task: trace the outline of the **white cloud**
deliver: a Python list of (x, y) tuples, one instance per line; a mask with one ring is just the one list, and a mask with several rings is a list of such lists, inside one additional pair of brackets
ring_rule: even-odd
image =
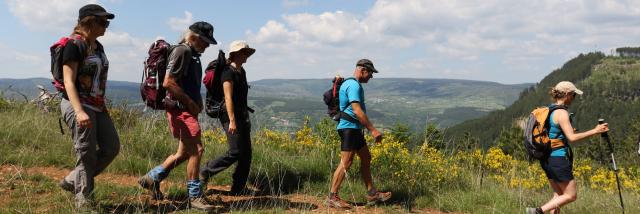
[(67, 32), (77, 20), (79, 5), (84, 5), (90, 3), (96, 3), (96, 0), (7, 0), (6, 2), (11, 13), (20, 20), (20, 22), (33, 31), (54, 32), (58, 33), (63, 32)]
[[(435, 1), (413, 0), (378, 0), (364, 12), (343, 11), (337, 10), (314, 13), (282, 14), (280, 18), (267, 20), (258, 28), (246, 30), (246, 39), (258, 51), (249, 60), (247, 66), (250, 80), (269, 78), (317, 78), (331, 76), (337, 72), (349, 76), (357, 59), (370, 58), (383, 71), (375, 77), (443, 77), (479, 79), (513, 83), (540, 79), (549, 72), (549, 67), (560, 67), (562, 62), (580, 53), (598, 49), (606, 51), (614, 47), (627, 46), (638, 46), (640, 40), (640, 1), (630, 0), (549, 0), (533, 1), (493, 0), (479, 1), (465, 0)], [(23, 25), (34, 31), (67, 33), (77, 17), (77, 6), (96, 1), (66, 0), (6, 0), (9, 10)], [(138, 81), (131, 76), (138, 77), (149, 44), (154, 39), (137, 37), (134, 32), (109, 32), (101, 39), (107, 50), (116, 79)], [(12, 62), (17, 60), (42, 61), (42, 65), (48, 65), (46, 54), (26, 52), (6, 45), (0, 48), (0, 62)], [(172, 30), (181, 31), (194, 21), (191, 11), (184, 11), (184, 16), (169, 18), (166, 23)], [(314, 4), (307, 0), (281, 0), (284, 9)], [(226, 50), (227, 45), (221, 44), (208, 50), (202, 58), (206, 61), (214, 58), (218, 47)]]
[[(11, 47), (0, 42), (0, 64), (4, 65), (2, 71), (0, 71), (0, 78), (23, 78), (49, 76), (49, 58), (48, 53), (36, 52), (29, 52)], [(21, 65), (18, 67), (14, 65)]]
[(115, 79), (135, 82), (139, 81), (142, 74), (143, 62), (147, 56), (147, 52), (150, 45), (154, 40), (135, 37), (126, 32), (119, 32), (107, 31), (105, 35), (99, 39), (104, 46), (108, 58), (110, 63), (109, 79)]
[[(522, 1), (500, 0), (474, 1), (456, 0), (450, 1), (394, 0), (377, 0), (369, 10), (362, 14), (356, 14), (340, 11), (315, 14), (304, 13), (283, 15), (281, 20), (270, 20), (255, 33), (249, 32), (247, 36), (260, 47), (259, 52), (269, 54), (255, 56), (270, 59), (256, 59), (254, 63), (261, 63), (259, 67), (276, 70), (285, 77), (323, 77), (327, 72), (348, 68), (357, 58), (366, 57), (373, 58), (376, 65), (417, 69), (441, 70), (443, 75), (464, 75), (468, 78), (509, 82), (520, 82), (542, 77), (551, 71), (544, 68), (554, 67), (578, 53), (599, 49), (607, 51), (610, 47), (638, 45), (640, 35), (640, 1), (618, 0), (544, 1)], [(390, 72), (379, 76), (404, 76), (402, 69), (390, 69)], [(426, 77), (434, 72), (423, 72), (415, 77)], [(418, 62), (434, 58), (439, 61)], [(462, 59), (468, 65), (459, 65)]]
[(184, 11), (185, 18), (171, 17), (167, 22), (167, 23), (173, 31), (183, 31), (188, 28), (189, 25), (193, 23), (193, 15), (192, 13), (188, 11)]

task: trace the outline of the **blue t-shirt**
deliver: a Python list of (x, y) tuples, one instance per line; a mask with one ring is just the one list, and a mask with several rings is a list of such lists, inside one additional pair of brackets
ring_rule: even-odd
[[(366, 108), (363, 89), (358, 81), (352, 78), (347, 78), (342, 84), (339, 90), (339, 109), (357, 120), (357, 118), (350, 104), (353, 102), (358, 102), (365, 113), (366, 113)], [(361, 129), (364, 127), (359, 122), (355, 123), (349, 121), (345, 119), (341, 118), (337, 126), (337, 130), (349, 128), (356, 129)]]
[[(564, 141), (566, 140), (561, 128), (560, 128), (559, 124), (557, 124), (553, 121), (553, 117), (555, 112), (556, 111), (552, 112), (549, 118), (550, 127), (549, 132), (549, 138), (552, 139), (559, 139)], [(563, 147), (563, 148), (558, 149), (551, 152), (550, 156), (555, 157), (562, 157), (566, 156), (567, 149)]]

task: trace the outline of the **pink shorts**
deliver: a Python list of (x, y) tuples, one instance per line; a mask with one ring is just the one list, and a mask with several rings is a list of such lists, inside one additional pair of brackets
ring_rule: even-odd
[(201, 136), (201, 129), (197, 117), (192, 116), (188, 111), (182, 110), (167, 110), (167, 115), (169, 122), (169, 126), (174, 138), (181, 139), (195, 138)]

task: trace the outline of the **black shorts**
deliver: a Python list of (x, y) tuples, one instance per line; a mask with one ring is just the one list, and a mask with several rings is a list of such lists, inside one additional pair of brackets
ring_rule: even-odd
[(359, 150), (366, 145), (366, 141), (364, 137), (364, 134), (362, 129), (353, 129), (347, 128), (345, 129), (340, 129), (339, 128), (338, 133), (341, 139), (341, 151), (355, 151)]
[(569, 157), (559, 157), (553, 156), (545, 160), (539, 161), (548, 179), (551, 179), (557, 182), (566, 182), (574, 179), (573, 172), (573, 164)]

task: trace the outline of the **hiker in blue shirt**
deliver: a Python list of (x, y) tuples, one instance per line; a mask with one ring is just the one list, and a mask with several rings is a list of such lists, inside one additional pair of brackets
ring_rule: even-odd
[(367, 204), (374, 204), (378, 202), (383, 202), (391, 198), (391, 192), (378, 192), (373, 184), (370, 169), (371, 154), (365, 140), (363, 128), (369, 130), (375, 139), (376, 143), (380, 143), (382, 139), (382, 133), (375, 128), (373, 124), (366, 115), (366, 108), (363, 89), (360, 83), (366, 83), (373, 77), (373, 73), (378, 73), (369, 59), (361, 59), (356, 64), (353, 78), (347, 78), (342, 84), (339, 90), (339, 109), (342, 113), (337, 128), (338, 133), (341, 139), (341, 161), (334, 173), (329, 196), (327, 200), (327, 206), (332, 207), (346, 209), (352, 208), (349, 203), (341, 199), (338, 195), (338, 191), (347, 171), (351, 165), (355, 155), (358, 155), (361, 161), (361, 173), (368, 192), (366, 196)]
[[(552, 141), (552, 151), (549, 157), (540, 161), (541, 166), (545, 173), (554, 192), (554, 197), (541, 207), (531, 208), (526, 208), (526, 214), (542, 214), (547, 212), (556, 213), (560, 213), (560, 207), (576, 200), (577, 198), (577, 189), (573, 174), (573, 156), (569, 142), (574, 143), (588, 137), (609, 131), (608, 123), (600, 124), (588, 131), (580, 133), (575, 133), (569, 118), (569, 112), (565, 109), (558, 109), (549, 113), (549, 137)], [(554, 101), (552, 105), (561, 106), (569, 106), (573, 101), (577, 95), (584, 94), (573, 83), (566, 81), (562, 81), (555, 86), (549, 93)], [(554, 141), (559, 143), (555, 146)]]

